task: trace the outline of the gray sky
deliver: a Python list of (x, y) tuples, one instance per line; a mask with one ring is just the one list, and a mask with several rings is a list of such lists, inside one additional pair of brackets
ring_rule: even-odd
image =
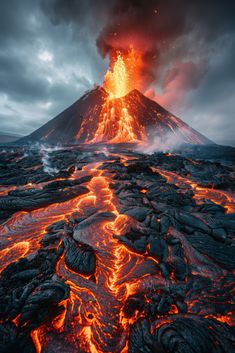
[[(178, 0), (178, 12), (172, 7), (173, 1), (149, 1), (147, 6), (144, 1), (132, 0), (118, 1), (119, 9), (116, 0), (66, 0), (2, 0), (0, 6), (0, 131), (24, 134), (28, 134), (52, 118), (71, 104), (87, 90), (91, 89), (96, 83), (101, 84), (104, 73), (108, 66), (108, 59), (101, 56), (96, 44), (97, 36), (107, 45), (107, 33), (123, 20), (124, 36), (131, 31), (126, 22), (130, 23), (140, 38), (149, 21), (149, 33), (145, 33), (147, 40), (151, 36), (151, 46), (157, 53), (156, 65), (151, 61), (151, 71), (154, 77), (145, 91), (166, 108), (212, 140), (218, 143), (235, 145), (235, 121), (234, 117), (235, 99), (235, 41), (234, 6), (232, 1), (210, 1), (204, 6), (201, 0), (196, 7), (192, 2)], [(144, 18), (145, 5), (147, 14), (153, 8), (160, 9), (154, 22)], [(143, 27), (138, 25), (140, 13), (143, 19)]]

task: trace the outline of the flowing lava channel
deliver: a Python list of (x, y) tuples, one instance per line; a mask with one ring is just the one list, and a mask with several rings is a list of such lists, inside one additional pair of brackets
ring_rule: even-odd
[[(92, 224), (79, 233), (77, 240), (89, 245), (96, 251), (97, 263), (95, 275), (95, 281), (90, 280), (90, 276), (84, 276), (74, 272), (66, 266), (63, 255), (57, 265), (56, 273), (70, 288), (70, 297), (59, 304), (64, 309), (61, 315), (52, 321), (52, 326), (43, 325), (30, 333), (32, 337), (37, 353), (49, 352), (54, 343), (50, 341), (50, 332), (52, 329), (63, 333), (66, 325), (66, 332), (69, 325), (69, 332), (66, 339), (78, 348), (92, 353), (115, 352), (127, 353), (128, 326), (132, 319), (125, 318), (122, 309), (126, 299), (134, 291), (136, 286), (135, 281), (145, 275), (153, 261), (130, 251), (114, 237), (126, 231), (132, 223), (128, 216), (120, 214), (117, 207), (117, 201), (109, 185), (111, 181), (110, 177), (104, 175), (106, 171), (98, 170), (102, 163), (93, 164), (84, 167), (75, 177), (89, 175), (93, 177), (86, 185), (90, 193), (60, 204), (56, 204), (30, 212), (18, 212), (0, 228), (0, 232), (4, 237), (5, 249), (0, 252), (0, 264), (3, 269), (9, 264), (33, 253), (39, 249), (39, 242), (45, 233), (47, 228), (51, 223), (67, 219), (75, 212), (87, 217), (93, 209), (98, 215), (108, 211), (112, 220), (102, 220), (96, 224)], [(141, 271), (137, 270), (139, 265), (142, 265)], [(20, 240), (24, 234), (24, 241)]]
[(202, 203), (205, 198), (219, 205), (224, 206), (227, 213), (235, 213), (235, 199), (234, 194), (227, 191), (218, 190), (211, 188), (202, 187), (192, 180), (188, 178), (179, 175), (173, 172), (168, 171), (157, 168), (151, 168), (160, 174), (167, 179), (168, 182), (176, 185), (177, 186), (187, 185), (193, 190), (194, 194), (194, 198), (198, 203)]
[(125, 55), (118, 52), (114, 53), (111, 59), (111, 66), (105, 75), (103, 86), (108, 94), (108, 97), (105, 102), (100, 113), (98, 125), (94, 136), (90, 141), (89, 139), (85, 142), (92, 143), (97, 143), (101, 142), (112, 143), (133, 143), (145, 141), (145, 132), (143, 127), (139, 125), (135, 118), (131, 114), (129, 111), (124, 98), (134, 87), (134, 83), (138, 83), (142, 61), (140, 56), (131, 48)]
[[(76, 317), (76, 321), (83, 324), (82, 329), (77, 328), (76, 336), (83, 336), (90, 352), (94, 353), (103, 352), (106, 347), (113, 347), (112, 352), (123, 352), (124, 340), (126, 334), (121, 339), (121, 334), (123, 331), (120, 315), (121, 308), (126, 298), (126, 290), (127, 282), (123, 285), (118, 283), (126, 277), (122, 269), (126, 263), (130, 263), (130, 254), (126, 248), (118, 243), (113, 237), (113, 235), (118, 235), (128, 227), (128, 217), (119, 213), (116, 207), (114, 197), (109, 186), (110, 180), (102, 175), (100, 170), (88, 185), (90, 192), (89, 201), (86, 196), (80, 202), (80, 208), (84, 202), (91, 208), (98, 208), (98, 212), (113, 212), (115, 220), (111, 221), (103, 221), (96, 225), (91, 225), (79, 235), (80, 240), (92, 246), (96, 251), (98, 263), (95, 275), (96, 279), (95, 284), (89, 281), (85, 278), (77, 278), (77, 274), (72, 274), (70, 270), (66, 268), (63, 257), (58, 266), (58, 274), (63, 277), (70, 286), (71, 290), (70, 297), (68, 301), (72, 307), (80, 303)], [(65, 317), (71, 315), (67, 310)], [(97, 172), (98, 163), (94, 168)], [(137, 255), (135, 262), (139, 261)], [(112, 335), (106, 332), (112, 331)]]

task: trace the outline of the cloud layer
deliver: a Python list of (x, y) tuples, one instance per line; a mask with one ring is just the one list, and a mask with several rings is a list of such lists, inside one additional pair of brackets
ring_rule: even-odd
[(145, 62), (145, 70), (142, 76), (146, 78), (145, 93), (176, 114), (193, 127), (216, 142), (235, 144), (234, 135), (235, 71), (234, 67), (235, 47), (235, 25), (233, 19), (235, 7), (233, 1), (204, 1), (168, 0), (149, 1), (137, 0), (95, 0), (26, 0), (22, 1), (12, 0), (2, 0), (1, 4), (0, 23), (0, 131), (27, 134), (40, 126), (72, 103), (96, 83), (102, 83), (103, 75), (108, 65), (108, 55), (112, 49), (126, 49), (130, 43), (143, 51)]

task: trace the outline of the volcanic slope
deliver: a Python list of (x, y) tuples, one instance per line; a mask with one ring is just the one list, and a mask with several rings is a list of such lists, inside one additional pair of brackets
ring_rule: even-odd
[(133, 90), (123, 97), (120, 98), (110, 99), (108, 93), (101, 87), (97, 87), (84, 95), (68, 108), (44, 125), (29, 135), (20, 140), (21, 143), (41, 142), (70, 144), (83, 143), (122, 143), (148, 141), (157, 137), (164, 141), (167, 137), (179, 142), (190, 144), (211, 144), (212, 142), (201, 134), (193, 129), (181, 120), (169, 112), (154, 101), (149, 99), (137, 90)]

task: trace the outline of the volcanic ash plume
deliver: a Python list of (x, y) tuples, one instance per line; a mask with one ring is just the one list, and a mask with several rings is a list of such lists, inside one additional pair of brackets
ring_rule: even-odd
[[(137, 81), (134, 73), (132, 77), (132, 85), (136, 87), (129, 87), (134, 88), (144, 91), (156, 80), (160, 64), (159, 57), (162, 52), (166, 52), (168, 47), (184, 32), (186, 25), (186, 10), (189, 6), (185, 6), (184, 1), (177, 2), (177, 4), (172, 1), (165, 2), (161, 1), (143, 1), (123, 0), (121, 1), (116, 1), (107, 19), (109, 19), (97, 38), (97, 46), (102, 56), (109, 55), (111, 66), (117, 52), (121, 52), (125, 56), (134, 51), (138, 69), (140, 74)], [(169, 16), (169, 9), (171, 10)]]

